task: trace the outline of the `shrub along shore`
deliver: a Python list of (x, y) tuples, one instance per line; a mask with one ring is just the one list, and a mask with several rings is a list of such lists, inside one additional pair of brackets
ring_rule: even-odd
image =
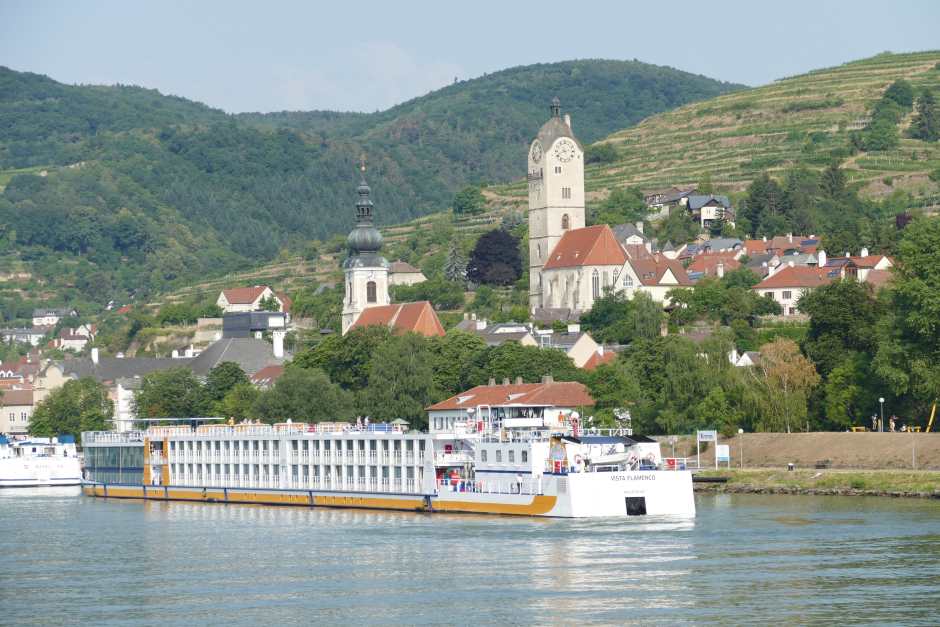
[(860, 470), (792, 470), (782, 469), (727, 469), (704, 471), (696, 475), (706, 477), (728, 477), (727, 483), (695, 483), (695, 490), (701, 492), (776, 494), (913, 497), (920, 498), (940, 498), (940, 471)]

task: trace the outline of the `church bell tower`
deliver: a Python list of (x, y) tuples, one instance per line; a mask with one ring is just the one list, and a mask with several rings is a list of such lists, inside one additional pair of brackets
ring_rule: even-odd
[(345, 293), (342, 314), (342, 335), (346, 333), (366, 308), (390, 304), (388, 288), (388, 275), (389, 263), (379, 254), (382, 244), (382, 236), (373, 223), (373, 203), (370, 198), (371, 191), (364, 178), (365, 166), (363, 161), (361, 166), (362, 178), (357, 190), (358, 198), (356, 205), (356, 225), (347, 238), (347, 244), (349, 255), (344, 263), (345, 283)]
[(584, 178), (584, 154), (582, 146), (573, 133), (569, 114), (562, 118), (559, 98), (555, 97), (551, 105), (551, 117), (540, 129), (528, 152), (529, 241), (530, 311), (545, 306), (543, 295), (542, 269), (560, 239), (568, 231), (585, 227)]

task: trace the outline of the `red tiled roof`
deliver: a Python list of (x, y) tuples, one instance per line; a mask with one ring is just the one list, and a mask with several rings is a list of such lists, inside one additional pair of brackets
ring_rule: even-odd
[(391, 263), (389, 269), (390, 273), (419, 273), (422, 271), (410, 264), (404, 261), (399, 260)]
[(744, 245), (747, 256), (752, 256), (758, 254), (763, 254), (767, 251), (768, 242), (761, 239), (750, 239), (744, 241)]
[(717, 275), (717, 267), (719, 263), (723, 264), (725, 272), (735, 270), (741, 266), (740, 262), (734, 258), (738, 251), (726, 251), (728, 252), (706, 253), (696, 256), (690, 265), (686, 268), (687, 272), (701, 272), (707, 276)]
[(502, 406), (511, 405), (568, 407), (593, 406), (595, 402), (584, 384), (577, 382), (554, 382), (550, 383), (518, 384), (485, 386), (478, 386), (428, 407), (427, 410), (448, 410), (469, 408), (481, 405)]
[(389, 327), (396, 333), (414, 332), (426, 336), (445, 336), (445, 331), (429, 301), (420, 301), (418, 302), (394, 304), (367, 308), (359, 316), (351, 328), (358, 328), (375, 325), (383, 325)]
[(616, 359), (617, 354), (613, 351), (606, 351), (602, 354), (595, 351), (592, 355), (582, 367), (585, 370), (593, 370), (601, 365), (611, 363)]
[[(883, 255), (877, 254), (876, 255), (858, 256), (850, 256), (849, 258), (860, 268), (873, 268), (884, 259), (887, 258)], [(888, 261), (893, 265), (893, 261), (888, 257)]]
[(254, 286), (250, 287), (234, 288), (223, 290), (223, 295), (230, 304), (251, 304), (255, 302), (267, 288), (264, 286)]
[(285, 313), (289, 313), (291, 310), (293, 302), (291, 298), (284, 292), (275, 292), (276, 297), (281, 301), (282, 305), (282, 311)]
[(270, 365), (263, 368), (250, 376), (251, 382), (257, 385), (261, 385), (268, 386), (272, 384), (283, 374), (285, 369), (283, 365)]
[(832, 281), (826, 269), (807, 266), (788, 266), (757, 284), (751, 289), (758, 290), (781, 288), (813, 288), (828, 284)]
[(0, 399), (0, 403), (4, 406), (29, 406), (33, 405), (33, 389), (27, 390), (6, 390)]
[(660, 284), (667, 271), (671, 271), (677, 281), (676, 286), (689, 286), (693, 285), (682, 265), (676, 260), (670, 260), (658, 254), (647, 258), (631, 259), (629, 262), (642, 285), (647, 286), (656, 286)]
[(132, 305), (125, 305), (117, 309), (116, 313), (119, 314), (125, 314), (129, 313), (132, 309)]
[(626, 254), (608, 225), (604, 224), (567, 231), (552, 251), (543, 269), (578, 267), (588, 265), (622, 265), (626, 259)]

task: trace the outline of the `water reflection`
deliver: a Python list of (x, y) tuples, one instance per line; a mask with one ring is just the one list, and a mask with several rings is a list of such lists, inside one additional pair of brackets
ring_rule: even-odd
[[(0, 591), (17, 602), (4, 606), (3, 624), (56, 623), (122, 623), (180, 625), (208, 622), (229, 624), (334, 623), (655, 623), (834, 623), (858, 617), (865, 622), (930, 623), (938, 609), (935, 595), (940, 586), (940, 502), (736, 495), (699, 496), (696, 520), (642, 519), (562, 520), (190, 503), (139, 502), (39, 495), (1, 501), (0, 513)], [(41, 617), (27, 608), (40, 605), (45, 609)]]

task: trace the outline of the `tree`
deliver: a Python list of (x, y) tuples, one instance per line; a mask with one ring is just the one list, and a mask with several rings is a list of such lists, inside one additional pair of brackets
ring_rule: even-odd
[(917, 99), (916, 113), (912, 121), (910, 129), (910, 137), (925, 141), (934, 142), (940, 140), (940, 110), (937, 106), (935, 97), (931, 91), (925, 89)]
[(426, 407), (439, 399), (440, 392), (436, 388), (432, 354), (425, 338), (412, 332), (402, 336), (392, 337), (376, 350), (371, 361), (368, 387), (362, 392), (360, 406), (373, 420), (390, 421), (397, 419), (407, 420), (414, 429), (427, 427)]
[(912, 85), (905, 79), (899, 79), (891, 84), (886, 90), (883, 97), (891, 100), (901, 107), (909, 110), (914, 101), (914, 90)]
[(453, 200), (453, 205), (454, 213), (458, 215), (475, 215), (483, 212), (485, 204), (485, 199), (479, 187), (473, 186), (467, 186), (460, 190), (455, 196)]
[(810, 392), (819, 382), (820, 378), (811, 361), (801, 354), (795, 342), (784, 338), (780, 338), (761, 347), (759, 365), (750, 370), (762, 389), (765, 411), (759, 425), (764, 431), (780, 431), (784, 429), (790, 434), (793, 426), (802, 424), (807, 414), (807, 399)]
[(215, 402), (221, 401), (231, 389), (240, 384), (250, 384), (248, 377), (242, 369), (237, 363), (225, 361), (220, 363), (210, 370), (207, 376), (205, 387), (206, 396), (208, 400)]
[(443, 395), (452, 395), (469, 389), (479, 377), (474, 374), (475, 365), (479, 363), (487, 349), (486, 343), (478, 334), (465, 332), (457, 329), (452, 329), (442, 338), (433, 338), (430, 342), (430, 349), (433, 356), (434, 385)]
[(618, 153), (612, 144), (608, 143), (600, 143), (591, 145), (586, 148), (584, 158), (585, 164), (600, 163), (612, 163), (618, 160)]
[(498, 346), (491, 347), (481, 355), (481, 363), (476, 371), (479, 378), (475, 383), (482, 384), (489, 378), (500, 380), (507, 378), (514, 381), (516, 377), (522, 377), (524, 381), (531, 383), (538, 382), (547, 374), (560, 381), (579, 381), (585, 375), (563, 351), (555, 349), (544, 349), (532, 346), (523, 346), (516, 342), (506, 342)]
[(657, 236), (660, 241), (670, 241), (681, 245), (694, 239), (699, 231), (697, 223), (691, 219), (686, 207), (682, 206), (678, 206), (670, 209), (669, 214), (659, 225), (657, 229)]
[(221, 416), (231, 418), (238, 422), (248, 419), (255, 419), (254, 407), (257, 400), (261, 393), (256, 387), (249, 383), (237, 383), (230, 389), (226, 393), (223, 399), (217, 404), (218, 412)]
[(825, 417), (835, 427), (842, 429), (855, 425), (864, 424), (871, 408), (877, 406), (878, 395), (872, 383), (875, 376), (871, 371), (871, 361), (869, 356), (861, 353), (853, 353), (841, 360), (839, 364), (830, 371), (823, 385)]
[(612, 363), (602, 364), (588, 374), (586, 383), (595, 402), (594, 412), (595, 426), (601, 426), (612, 427), (616, 426), (615, 411), (623, 409), (632, 411), (641, 395), (641, 391), (638, 381), (625, 363), (618, 359)]
[(387, 327), (379, 325), (371, 325), (366, 327), (354, 329), (344, 336), (336, 335), (329, 336), (312, 349), (302, 352), (295, 357), (288, 369), (295, 367), (307, 369), (320, 369), (327, 373), (331, 381), (338, 384), (347, 390), (359, 390), (365, 388), (369, 380), (369, 372), (373, 353), (390, 338), (390, 332)]
[(700, 194), (712, 194), (714, 191), (711, 175), (708, 171), (702, 177), (697, 187), (697, 192)]
[(717, 427), (727, 438), (737, 433), (742, 417), (740, 411), (731, 405), (725, 393), (721, 387), (713, 387), (696, 407), (696, 412), (700, 420), (706, 425)]
[(816, 364), (819, 371), (823, 376), (828, 375), (840, 362), (856, 353), (873, 354), (876, 346), (876, 325), (880, 316), (880, 309), (869, 284), (851, 280), (844, 280), (831, 283), (804, 294), (799, 301), (799, 310), (810, 316), (809, 330), (803, 344), (804, 353)]
[(46, 398), (37, 405), (30, 419), (29, 430), (31, 435), (47, 437), (70, 434), (80, 443), (82, 432), (107, 430), (112, 428), (113, 403), (108, 397), (107, 388), (90, 378), (68, 381), (61, 387), (52, 391)]
[(519, 241), (511, 234), (501, 229), (495, 229), (483, 234), (478, 240), (472, 251), (468, 265), (467, 272), (468, 277), (471, 281), (482, 284), (501, 285), (511, 285), (521, 276), (522, 264), (519, 248)]
[(210, 408), (204, 389), (190, 369), (183, 367), (177, 367), (153, 372), (143, 377), (140, 388), (135, 396), (136, 413), (139, 418), (191, 417), (205, 416)]
[(277, 379), (272, 389), (260, 394), (252, 407), (252, 413), (267, 423), (285, 422), (289, 419), (295, 422), (317, 423), (327, 421), (348, 421), (354, 417), (353, 395), (331, 381), (324, 371), (317, 369), (287, 368), (282, 376)]
[(412, 302), (425, 300), (430, 301), (437, 310), (452, 310), (461, 308), (464, 303), (464, 292), (462, 286), (456, 283), (449, 281), (438, 276), (413, 285), (397, 285), (392, 287), (393, 301), (398, 302)]
[(444, 266), (444, 276), (446, 280), (461, 285), (465, 284), (467, 277), (467, 261), (464, 256), (458, 241), (455, 238), (450, 244)]
[(279, 300), (273, 295), (272, 295), (265, 298), (260, 301), (259, 306), (261, 311), (267, 311), (276, 312), (281, 310), (281, 304)]
[(823, 193), (831, 199), (838, 199), (845, 193), (846, 178), (844, 173), (837, 162), (833, 161), (823, 172), (820, 186)]
[(634, 223), (644, 220), (648, 213), (648, 209), (642, 192), (636, 186), (626, 188), (614, 188), (600, 204), (593, 220), (594, 224), (609, 224)]

